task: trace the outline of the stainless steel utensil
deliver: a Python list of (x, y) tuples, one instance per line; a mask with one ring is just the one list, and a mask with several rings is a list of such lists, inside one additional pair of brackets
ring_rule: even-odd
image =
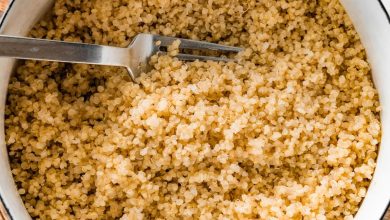
[[(78, 43), (30, 38), (10, 36), (4, 36), (0, 35), (0, 57), (9, 57), (21, 59), (26, 59), (77, 63), (118, 66), (125, 67), (134, 81), (141, 73), (146, 72), (150, 69), (149, 62), (151, 56), (157, 53), (166, 53), (160, 50), (163, 47), (167, 47), (177, 40), (181, 40), (180, 49), (205, 50), (209, 50), (223, 52), (240, 52), (242, 48), (221, 45), (217, 44), (199, 41), (147, 34), (139, 34), (127, 48)], [(201, 60), (226, 61), (231, 61), (228, 58), (215, 56), (204, 56), (181, 53), (176, 56), (179, 59), (188, 61)]]

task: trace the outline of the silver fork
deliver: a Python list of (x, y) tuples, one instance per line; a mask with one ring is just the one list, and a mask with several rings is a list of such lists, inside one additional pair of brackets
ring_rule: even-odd
[[(20, 59), (42, 60), (49, 61), (103, 65), (126, 67), (131, 78), (135, 81), (139, 77), (141, 73), (146, 72), (150, 69), (149, 61), (152, 56), (157, 53), (166, 53), (160, 49), (166, 47), (173, 43), (177, 38), (181, 41), (179, 49), (207, 50), (223, 52), (240, 52), (243, 48), (234, 47), (199, 41), (148, 34), (139, 34), (134, 39), (132, 43), (126, 48), (89, 44), (79, 43), (73, 43), (61, 41), (47, 40), (31, 38), (0, 35), (0, 57), (10, 57)], [(213, 56), (204, 56), (185, 53), (179, 53), (176, 57), (181, 60), (192, 61), (198, 60), (203, 61), (209, 60), (226, 62), (231, 60), (225, 57)]]

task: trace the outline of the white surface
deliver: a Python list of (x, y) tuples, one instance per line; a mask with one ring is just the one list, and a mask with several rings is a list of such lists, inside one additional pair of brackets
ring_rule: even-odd
[(388, 12), (389, 13), (390, 13), (389, 9), (390, 11), (390, 0), (382, 0), (382, 1)]
[[(5, 206), (9, 211), (14, 220), (27, 220), (31, 219), (25, 208), (14, 183), (8, 160), (8, 155), (6, 151), (4, 132), (4, 110), (7, 90), (8, 80), (13, 68), (14, 60), (10, 59), (0, 58), (0, 135), (0, 172), (1, 176), (0, 181), (0, 194), (3, 200)], [(47, 9), (50, 5), (51, 0), (17, 0), (13, 2), (12, 9), (6, 16), (6, 21), (0, 29), (0, 33), (21, 36), (25, 35)], [(26, 12), (31, 12), (30, 16), (26, 16)]]
[[(378, 1), (374, 0), (369, 1), (365, 0), (341, 0), (343, 3), (355, 25), (356, 29), (359, 33), (367, 52), (369, 61), (373, 71), (373, 78), (379, 93), (382, 109), (381, 117), (382, 125), (382, 139), (375, 173), (366, 196), (355, 218), (357, 220), (371, 220), (380, 219), (384, 212), (389, 202), (390, 196), (390, 150), (389, 146), (390, 142), (390, 24), (381, 7)], [(390, 4), (390, 0), (387, 0), (382, 3)]]

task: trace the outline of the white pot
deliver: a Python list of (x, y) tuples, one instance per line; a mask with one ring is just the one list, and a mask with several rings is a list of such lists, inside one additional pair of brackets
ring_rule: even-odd
[[(382, 139), (375, 173), (365, 198), (355, 218), (361, 220), (371, 220), (380, 219), (383, 215), (388, 205), (390, 198), (390, 83), (390, 19), (389, 15), (386, 11), (386, 7), (390, 14), (390, 0), (341, 0), (347, 11), (353, 21), (358, 32), (367, 51), (369, 61), (372, 67), (374, 81), (379, 92), (381, 104), (383, 109), (381, 117), (382, 125)], [(26, 210), (18, 193), (11, 173), (7, 155), (4, 134), (4, 112), (7, 88), (9, 78), (14, 68), (15, 60), (4, 58), (0, 58), (0, 197), (9, 218), (18, 220), (31, 219)], [(4, 18), (0, 23), (0, 34), (11, 35), (25, 36), (31, 28), (52, 5), (53, 0), (13, 0)]]

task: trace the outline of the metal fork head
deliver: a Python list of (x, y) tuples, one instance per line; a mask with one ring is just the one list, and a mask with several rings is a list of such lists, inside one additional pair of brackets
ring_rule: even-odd
[[(197, 50), (212, 51), (216, 51), (222, 53), (237, 53), (243, 50), (242, 48), (222, 45), (218, 44), (201, 41), (192, 40), (170, 37), (148, 34), (138, 34), (133, 41), (129, 46), (129, 64), (127, 68), (129, 73), (133, 80), (135, 80), (143, 73), (150, 71), (151, 67), (149, 64), (151, 57), (157, 53), (165, 54), (166, 52), (161, 50), (162, 48), (166, 48), (171, 45), (172, 45), (175, 40), (180, 40), (180, 44), (179, 49)], [(187, 53), (180, 53), (174, 56), (181, 60), (189, 61), (193, 61), (197, 60), (202, 61), (208, 61), (206, 60), (226, 62), (233, 60), (225, 57), (202, 55), (195, 55)]]

